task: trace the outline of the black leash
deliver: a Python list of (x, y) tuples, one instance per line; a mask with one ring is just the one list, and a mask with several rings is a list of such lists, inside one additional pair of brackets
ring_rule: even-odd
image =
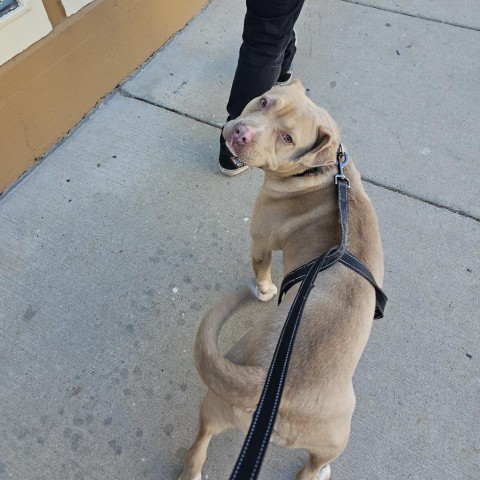
[(282, 283), (279, 296), (279, 304), (283, 295), (287, 290), (300, 281), (302, 282), (291, 307), (281, 333), (270, 367), (263, 390), (240, 454), (229, 480), (253, 480), (257, 479), (268, 445), (280, 404), (295, 339), (306, 302), (319, 272), (328, 268), (338, 261), (351, 268), (368, 280), (374, 286), (376, 293), (376, 306), (374, 318), (382, 318), (385, 305), (387, 298), (376, 283), (373, 276), (367, 267), (358, 259), (347, 251), (348, 246), (349, 232), (348, 222), (349, 218), (348, 199), (349, 180), (345, 177), (343, 170), (348, 162), (348, 155), (340, 144), (337, 154), (337, 160), (339, 172), (335, 177), (337, 188), (341, 237), (340, 245), (332, 249), (316, 259), (288, 274)]

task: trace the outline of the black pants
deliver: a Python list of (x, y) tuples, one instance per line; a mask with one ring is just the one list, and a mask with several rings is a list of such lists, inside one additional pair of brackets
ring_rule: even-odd
[(232, 117), (238, 117), (248, 102), (254, 98), (263, 94), (273, 86), (281, 74), (286, 73), (290, 67), (296, 51), (293, 28), (303, 6), (304, 0), (246, 0), (247, 10), (244, 23), (243, 41), (227, 107), (228, 114)]

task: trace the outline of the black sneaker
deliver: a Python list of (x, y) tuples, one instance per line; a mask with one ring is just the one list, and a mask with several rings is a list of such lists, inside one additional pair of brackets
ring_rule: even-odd
[(286, 72), (282, 74), (281, 74), (277, 80), (276, 85), (279, 86), (283, 86), (287, 85), (291, 82), (292, 78), (292, 70), (290, 70)]
[[(239, 174), (249, 168), (249, 166), (244, 164), (235, 156), (231, 153), (227, 146), (222, 132), (220, 136), (220, 142), (219, 165), (220, 171), (224, 174), (228, 176), (234, 176)], [(231, 120), (230, 116), (227, 121)]]

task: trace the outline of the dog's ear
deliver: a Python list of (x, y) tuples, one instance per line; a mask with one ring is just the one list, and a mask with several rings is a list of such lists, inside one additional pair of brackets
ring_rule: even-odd
[(305, 88), (300, 80), (296, 78), (297, 79), (292, 79), (289, 85), (293, 86), (297, 88), (303, 93), (305, 93)]
[(302, 164), (311, 168), (314, 167), (318, 167), (323, 165), (334, 164), (336, 161), (336, 151), (338, 147), (338, 143), (332, 131), (327, 127), (323, 126), (319, 126), (317, 132), (317, 138), (312, 148), (296, 159), (296, 162), (302, 163)]

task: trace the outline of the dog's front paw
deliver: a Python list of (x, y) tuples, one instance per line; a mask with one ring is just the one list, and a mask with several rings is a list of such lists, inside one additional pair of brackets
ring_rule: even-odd
[(277, 287), (273, 283), (261, 282), (260, 284), (256, 284), (254, 292), (256, 297), (260, 300), (265, 302), (271, 300), (277, 293)]

